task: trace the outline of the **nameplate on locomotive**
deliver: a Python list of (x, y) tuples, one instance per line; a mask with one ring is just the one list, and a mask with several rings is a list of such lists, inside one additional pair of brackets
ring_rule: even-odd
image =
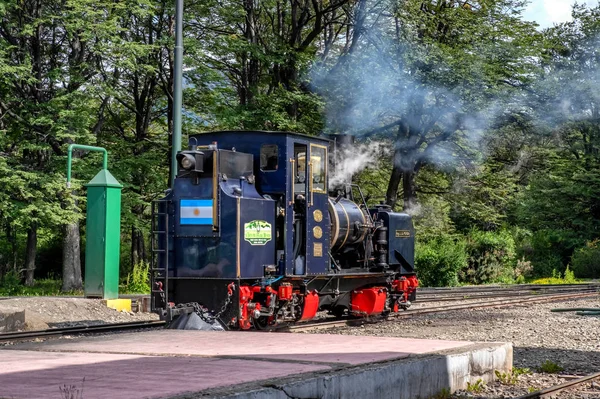
[(395, 230), (395, 238), (408, 238), (412, 235), (411, 234), (409, 230)]
[(313, 243), (313, 256), (316, 257), (322, 257), (323, 255), (323, 244), (321, 243)]
[(271, 224), (265, 221), (261, 220), (254, 220), (244, 224), (244, 240), (248, 242), (252, 245), (264, 245), (269, 242), (272, 238), (272, 229)]

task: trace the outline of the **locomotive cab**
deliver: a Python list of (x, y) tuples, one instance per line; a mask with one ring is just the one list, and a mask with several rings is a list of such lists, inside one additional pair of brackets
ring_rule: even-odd
[(172, 189), (153, 208), (153, 237), (152, 308), (166, 319), (172, 319), (183, 313), (194, 311), (207, 320), (216, 320), (227, 328), (263, 328), (280, 323), (313, 319), (319, 309), (341, 316), (347, 313), (354, 316), (377, 315), (409, 306), (417, 285), (413, 264), (414, 231), (409, 217), (384, 208), (368, 209), (359, 188), (349, 183), (340, 188), (329, 188), (331, 140), (283, 132), (248, 132), (226, 131), (192, 135), (189, 140), (189, 149), (177, 154), (179, 168)]

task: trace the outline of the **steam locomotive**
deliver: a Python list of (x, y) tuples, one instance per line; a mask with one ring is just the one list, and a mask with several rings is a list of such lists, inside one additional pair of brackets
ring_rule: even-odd
[(153, 263), (151, 269), (151, 308), (169, 322), (183, 314), (195, 311), (205, 319), (216, 320), (227, 329), (262, 329), (282, 323), (291, 323), (313, 319), (320, 309), (338, 317), (348, 316), (363, 317), (385, 314), (408, 308), (415, 299), (418, 283), (414, 268), (414, 229), (409, 215), (394, 212), (384, 204), (368, 208), (359, 187), (348, 182), (331, 188), (328, 184), (330, 171), (336, 167), (336, 155), (348, 141), (349, 136), (336, 135), (325, 138), (285, 132), (242, 131), (220, 131), (189, 136), (189, 149), (177, 153), (178, 169), (173, 185), (164, 198), (153, 203)]

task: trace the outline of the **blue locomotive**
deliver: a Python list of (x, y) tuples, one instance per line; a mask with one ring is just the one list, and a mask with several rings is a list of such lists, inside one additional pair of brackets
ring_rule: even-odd
[(217, 320), (228, 329), (264, 328), (275, 325), (313, 319), (319, 310), (325, 310), (338, 317), (379, 315), (407, 308), (415, 298), (418, 283), (414, 268), (414, 229), (409, 215), (394, 212), (384, 204), (368, 209), (359, 187), (348, 182), (335, 187), (328, 186), (330, 170), (335, 167), (335, 154), (348, 136), (315, 137), (285, 132), (241, 131), (220, 131), (189, 136), (189, 149), (177, 153), (178, 171), (173, 185), (164, 198), (153, 204), (153, 220), (152, 309), (169, 321), (184, 313), (196, 311), (204, 319)]

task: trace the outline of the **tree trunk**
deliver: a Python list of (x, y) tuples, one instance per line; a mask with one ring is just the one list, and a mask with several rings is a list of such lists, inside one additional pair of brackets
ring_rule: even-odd
[(131, 235), (131, 261), (132, 267), (138, 264), (146, 261), (145, 245), (144, 240), (144, 236), (142, 231), (132, 226)]
[(79, 221), (68, 224), (65, 227), (63, 245), (63, 279), (61, 291), (65, 292), (82, 289), (83, 288), (81, 270), (80, 247), (80, 242)]
[(7, 222), (6, 231), (6, 235), (11, 247), (11, 258), (7, 264), (7, 268), (6, 273), (11, 271), (16, 272), (17, 270), (18, 256), (17, 239), (16, 234), (16, 230), (12, 228), (11, 224)]
[(137, 234), (135, 226), (131, 226), (131, 265), (132, 269), (138, 262), (139, 264), (139, 256), (137, 242)]
[(402, 176), (401, 159), (402, 156), (400, 148), (396, 148), (393, 155), (392, 164), (392, 171), (388, 185), (386, 193), (386, 204), (394, 209), (396, 205), (398, 196), (398, 190)]
[(27, 236), (26, 259), (25, 263), (26, 269), (26, 276), (25, 285), (31, 288), (34, 284), (34, 274), (36, 266), (35, 261), (36, 261), (37, 247), (37, 224), (33, 223), (30, 227), (27, 232)]
[(402, 171), (403, 195), (404, 204), (403, 202), (404, 209), (403, 207), (404, 212), (409, 212), (416, 204), (416, 188), (415, 183), (416, 171)]

